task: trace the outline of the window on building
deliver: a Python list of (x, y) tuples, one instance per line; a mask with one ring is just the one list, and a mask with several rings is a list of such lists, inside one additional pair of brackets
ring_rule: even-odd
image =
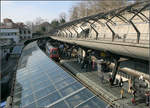
[(26, 34), (26, 31), (24, 31), (24, 34)]
[(19, 33), (22, 34), (22, 31), (20, 29)]
[(28, 34), (31, 34), (30, 30), (29, 32), (28, 30)]

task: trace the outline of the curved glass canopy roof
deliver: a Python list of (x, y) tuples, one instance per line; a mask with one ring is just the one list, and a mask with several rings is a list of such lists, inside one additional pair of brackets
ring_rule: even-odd
[(85, 87), (66, 72), (45, 55), (38, 47), (34, 41), (27, 46), (26, 46), (23, 51), (18, 65), (18, 69), (16, 73), (15, 90), (14, 88), (13, 104), (12, 104), (14, 108), (20, 107), (31, 108), (47, 107), (54, 108), (105, 108), (107, 104), (103, 101), (101, 100)]

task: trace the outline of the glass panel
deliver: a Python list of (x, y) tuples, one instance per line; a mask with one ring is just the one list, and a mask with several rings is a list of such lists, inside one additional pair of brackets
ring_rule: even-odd
[(57, 92), (53, 92), (55, 93), (48, 95), (48, 96), (41, 99), (37, 101), (38, 108), (39, 107), (43, 107), (53, 103), (54, 102), (61, 98)]
[(83, 90), (76, 94), (66, 99), (66, 100), (71, 107), (73, 107), (79, 104), (89, 98), (93, 96), (93, 95), (89, 90), (85, 89), (83, 89)]
[(62, 81), (56, 83), (55, 85), (57, 89), (60, 89), (65, 87), (73, 83), (74, 81), (75, 83), (75, 80), (69, 77), (69, 78), (66, 79)]
[(23, 90), (18, 93), (16, 93), (16, 95), (21, 94), (22, 97), (25, 97), (32, 94), (32, 90), (30, 89), (26, 89), (28, 90)]
[(68, 108), (64, 101), (62, 101), (58, 103), (53, 105), (54, 106), (49, 107), (52, 108)]
[(49, 98), (50, 103), (52, 103), (56, 101), (62, 97), (57, 93), (59, 92), (55, 92), (52, 94), (48, 95), (48, 100)]
[(17, 102), (21, 100), (22, 99), (22, 95), (23, 94), (19, 93), (18, 94), (14, 96), (13, 101), (13, 102)]
[(48, 98), (49, 97), (46, 97), (42, 98), (35, 103), (37, 103), (37, 107), (40, 108), (38, 107), (43, 107), (49, 105), (50, 104)]
[(103, 101), (102, 101), (96, 97), (93, 98), (86, 102), (78, 106), (77, 108), (106, 108), (107, 104)]
[(28, 96), (22, 99), (22, 106), (25, 106), (33, 102), (34, 98), (33, 100), (33, 95), (29, 95), (31, 96)]
[(61, 94), (64, 96), (65, 96), (83, 87), (80, 83), (76, 82), (75, 83), (60, 90)]
[(36, 108), (36, 104), (35, 103), (31, 103), (33, 104), (30, 104), (22, 108)]
[(46, 96), (51, 93), (55, 91), (56, 89), (52, 86), (45, 88), (40, 90), (36, 92), (35, 93), (36, 99)]
[(51, 85), (51, 83), (48, 79), (47, 81), (43, 81), (43, 82), (36, 85), (32, 85), (33, 90), (35, 91), (40, 89)]

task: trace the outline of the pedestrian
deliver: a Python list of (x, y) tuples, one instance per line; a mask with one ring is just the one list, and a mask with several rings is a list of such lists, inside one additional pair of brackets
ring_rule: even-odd
[(133, 98), (135, 99), (136, 90), (133, 90)]
[(133, 97), (131, 100), (132, 105), (133, 104), (135, 104), (135, 99)]
[(109, 78), (110, 87), (112, 84), (111, 85), (112, 82), (112, 77)]
[(146, 99), (146, 106), (149, 106), (150, 104), (150, 93), (148, 92), (145, 93)]
[(119, 80), (117, 78), (116, 80), (116, 84), (118, 87), (119, 83)]
[(86, 73), (89, 69), (89, 58), (88, 54), (85, 58), (85, 63)]
[(9, 58), (9, 54), (7, 52), (6, 56), (6, 60), (7, 62)]
[(104, 74), (102, 73), (101, 80), (102, 84), (104, 81)]
[(123, 85), (123, 82), (122, 77), (120, 77), (119, 86), (120, 87), (124, 86)]
[(124, 92), (124, 91), (121, 87), (120, 93), (122, 94), (120, 95), (122, 100)]
[(84, 69), (85, 65), (85, 56), (82, 60), (81, 65), (81, 69)]

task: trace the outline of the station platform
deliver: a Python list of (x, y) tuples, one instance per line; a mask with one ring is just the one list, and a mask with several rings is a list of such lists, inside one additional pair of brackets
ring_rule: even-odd
[(121, 99), (120, 96), (120, 92), (121, 88), (119, 87), (114, 86), (110, 86), (109, 81), (109, 73), (105, 73), (103, 82), (102, 83), (101, 76), (103, 74), (99, 74), (98, 71), (89, 71), (91, 72), (84, 70), (86, 69), (81, 69), (81, 64), (78, 63), (76, 59), (68, 59), (70, 60), (63, 59), (62, 61), (61, 59), (61, 64), (66, 68), (72, 72), (72, 74), (73, 74), (77, 77), (82, 81), (87, 84), (90, 88), (94, 90), (103, 97), (107, 100), (117, 108), (149, 108), (149, 107), (150, 106), (146, 107), (145, 102), (139, 95), (140, 94), (137, 94), (136, 99), (136, 104), (133, 105), (131, 102), (132, 96), (133, 98), (132, 94), (128, 93), (127, 91), (128, 85), (127, 87), (128, 81), (125, 81), (123, 84), (124, 94), (124, 98)]

